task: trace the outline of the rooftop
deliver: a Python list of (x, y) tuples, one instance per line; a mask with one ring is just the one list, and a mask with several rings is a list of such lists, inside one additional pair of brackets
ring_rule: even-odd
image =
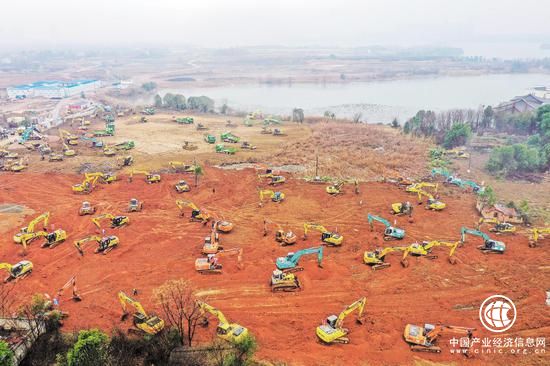
[(98, 81), (95, 79), (79, 79), (81, 80), (63, 81), (38, 81), (28, 84), (23, 84), (12, 87), (12, 88), (17, 89), (25, 90), (26, 89), (40, 89), (59, 88), (64, 87), (69, 88), (77, 86), (84, 84), (87, 84)]

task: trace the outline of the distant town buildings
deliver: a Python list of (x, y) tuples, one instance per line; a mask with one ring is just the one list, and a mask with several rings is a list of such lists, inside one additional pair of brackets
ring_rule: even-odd
[(91, 79), (86, 79), (84, 80), (76, 80), (67, 82), (61, 81), (39, 81), (29, 84), (18, 85), (13, 87), (9, 87), (6, 89), (8, 98), (15, 99), (19, 98), (34, 97), (56, 98), (56, 99), (68, 97), (83, 92), (97, 89), (101, 87), (101, 83), (99, 80)]
[(537, 96), (533, 93), (523, 96), (519, 96), (515, 97), (509, 101), (500, 104), (494, 108), (495, 112), (500, 113), (522, 113), (531, 111), (535, 110), (542, 105), (550, 103), (550, 99), (546, 99), (546, 94), (542, 97)]

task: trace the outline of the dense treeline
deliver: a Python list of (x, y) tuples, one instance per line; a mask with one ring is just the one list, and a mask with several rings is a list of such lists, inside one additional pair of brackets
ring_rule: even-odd
[(166, 93), (162, 98), (158, 93), (154, 98), (154, 103), (155, 107), (160, 108), (166, 108), (176, 110), (193, 110), (205, 113), (209, 112), (213, 112), (215, 107), (215, 102), (210, 98), (206, 96), (192, 96), (186, 99), (184, 95), (178, 94)]

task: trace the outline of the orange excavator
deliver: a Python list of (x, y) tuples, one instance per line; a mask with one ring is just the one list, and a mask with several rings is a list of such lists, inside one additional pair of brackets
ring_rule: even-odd
[[(438, 324), (439, 325), (425, 324), (423, 327), (411, 324), (407, 324), (404, 331), (404, 338), (406, 342), (410, 344), (411, 351), (441, 353), (441, 348), (435, 344), (439, 337), (445, 334), (454, 334), (466, 336), (470, 339), (473, 337), (473, 332), (476, 328), (471, 328)], [(467, 355), (467, 349), (465, 353)]]
[(216, 254), (210, 254), (205, 258), (197, 258), (195, 262), (195, 268), (199, 273), (204, 274), (222, 274), (222, 264), (218, 262), (220, 257), (230, 255), (237, 255), (237, 265), (239, 269), (242, 269), (242, 258), (243, 252), (242, 248), (234, 248), (230, 249), (218, 251)]

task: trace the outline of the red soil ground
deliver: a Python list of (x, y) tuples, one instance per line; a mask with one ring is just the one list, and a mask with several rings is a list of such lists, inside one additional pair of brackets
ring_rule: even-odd
[[(411, 364), (418, 360), (475, 365), (542, 364), (549, 362), (545, 355), (478, 355), (470, 359), (450, 354), (447, 336), (440, 340), (442, 354), (413, 353), (401, 337), (405, 324), (443, 323), (477, 328), (476, 337), (491, 336), (478, 321), (478, 306), (488, 295), (503, 294), (513, 299), (519, 312), (516, 324), (503, 337), (550, 336), (550, 308), (545, 305), (545, 291), (550, 289), (548, 245), (530, 249), (525, 235), (500, 236), (507, 246), (505, 255), (484, 255), (477, 248), (481, 240), (471, 237), (456, 255), (460, 263), (453, 266), (446, 261), (446, 249), (436, 249), (439, 259), (411, 258), (409, 268), (400, 267), (398, 254), (389, 255), (390, 268), (375, 272), (362, 263), (363, 251), (394, 244), (382, 241), (381, 224), (371, 233), (365, 218), (368, 211), (388, 217), (389, 203), (415, 199), (395, 186), (379, 183), (363, 185), (357, 197), (348, 186), (344, 195), (329, 198), (323, 187), (292, 179), (279, 188), (288, 198), (281, 204), (269, 203), (258, 209), (257, 178), (254, 171), (224, 171), (208, 167), (199, 187), (181, 196), (174, 192), (173, 185), (181, 176), (163, 175), (161, 184), (148, 185), (138, 176), (130, 184), (124, 179), (111, 185), (102, 185), (89, 196), (74, 195), (69, 187), (83, 178), (73, 175), (24, 173), (0, 175), (0, 203), (17, 203), (35, 210), (35, 214), (25, 218), (25, 223), (43, 211), (51, 211), (51, 223), (68, 231), (68, 241), (54, 249), (41, 249), (37, 243), (31, 244), (26, 258), (34, 263), (35, 269), (31, 276), (14, 284), (21, 302), (35, 293), (52, 294), (73, 275), (77, 275), (83, 302), (61, 301), (61, 308), (70, 313), (63, 328), (68, 331), (89, 327), (99, 327), (108, 331), (114, 327), (130, 327), (130, 322), (120, 323), (121, 310), (115, 293), (139, 289), (138, 298), (149, 311), (160, 310), (153, 300), (153, 290), (167, 280), (183, 278), (188, 280), (231, 320), (248, 327), (259, 343), (258, 359), (295, 365), (318, 365)], [(298, 275), (304, 286), (302, 293), (271, 294), (268, 282), (276, 257), (291, 251), (318, 245), (320, 236), (313, 232), (307, 241), (299, 240), (294, 247), (279, 247), (270, 235), (262, 236), (263, 218), (268, 218), (302, 235), (303, 221), (316, 221), (344, 235), (344, 245), (339, 248), (326, 248), (322, 269), (317, 267), (314, 257), (303, 257), (301, 263), (306, 269)], [(235, 257), (223, 257), (224, 273), (215, 277), (197, 274), (193, 267), (209, 228), (180, 217), (174, 200), (183, 196), (233, 222), (236, 226), (233, 232), (222, 237), (224, 248), (240, 247), (244, 249), (244, 270), (237, 269)], [(461, 225), (473, 226), (477, 219), (473, 195), (445, 187), (441, 196), (449, 208), (438, 213), (417, 208), (413, 224), (405, 218), (397, 218), (397, 226), (406, 229), (407, 235), (402, 244), (425, 239), (458, 240)], [(121, 245), (107, 255), (93, 255), (94, 245), (87, 243), (85, 256), (79, 256), (72, 243), (96, 231), (89, 216), (81, 217), (76, 214), (82, 200), (88, 200), (99, 207), (99, 213), (123, 214), (131, 197), (145, 201), (144, 212), (131, 214), (131, 224), (127, 227), (106, 232), (120, 236)], [(366, 325), (356, 325), (351, 315), (345, 325), (351, 329), (351, 344), (325, 346), (317, 342), (314, 329), (327, 315), (336, 314), (361, 296), (367, 296)], [(22, 259), (21, 250), (11, 239), (20, 227), (2, 228), (0, 239), (2, 261), (14, 263)], [(198, 330), (199, 342), (214, 338), (214, 327)]]

